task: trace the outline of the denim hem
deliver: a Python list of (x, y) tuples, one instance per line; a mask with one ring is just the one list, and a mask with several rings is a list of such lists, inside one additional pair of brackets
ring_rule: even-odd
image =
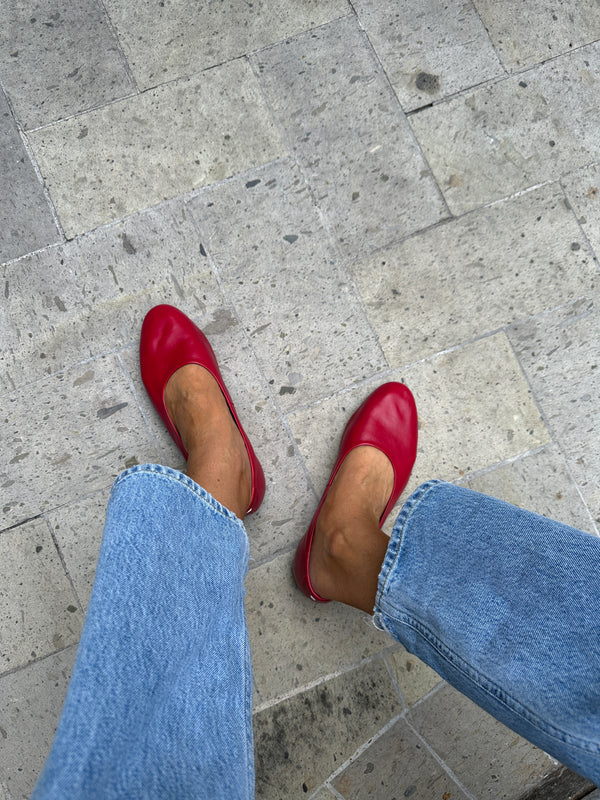
[(374, 615), (378, 614), (377, 609), (382, 600), (388, 578), (400, 554), (405, 528), (413, 511), (424, 498), (432, 488), (445, 482), (438, 479), (432, 479), (422, 484), (409, 496), (404, 504), (396, 520), (378, 579), (378, 589), (375, 602)]
[[(452, 685), (502, 721), (528, 738), (534, 738), (523, 732), (523, 726), (528, 726), (531, 733), (535, 732), (539, 735), (536, 744), (546, 750), (550, 742), (565, 745), (582, 754), (597, 757), (600, 753), (600, 746), (597, 741), (572, 733), (540, 716), (539, 713), (507, 691), (497, 682), (464, 658), (439, 637), (439, 631), (434, 631), (420, 619), (418, 605), (409, 609), (404, 606), (401, 596), (395, 597), (396, 578), (403, 564), (400, 560), (403, 553), (408, 553), (409, 538), (405, 539), (411, 517), (421, 502), (427, 498), (436, 503), (435, 498), (431, 499), (430, 492), (438, 486), (448, 487), (449, 483), (435, 479), (423, 484), (416, 489), (403, 506), (396, 521), (380, 573), (373, 620), (375, 626), (406, 646), (408, 641), (412, 643), (409, 650), (429, 662), (425, 654), (435, 652), (438, 656), (432, 660), (437, 662), (436, 670)], [(415, 636), (423, 643), (423, 652), (419, 654), (419, 647), (415, 648)], [(520, 721), (520, 725), (513, 725), (511, 718)], [(564, 760), (565, 752), (559, 748)]]
[(397, 612), (393, 618), (381, 610), (376, 613), (382, 630), (393, 636), (390, 628), (386, 625), (384, 620), (388, 618), (391, 622), (400, 624), (412, 629), (449, 664), (451, 668), (459, 672), (479, 689), (498, 703), (502, 704), (512, 715), (516, 715), (544, 735), (585, 752), (600, 756), (600, 747), (597, 743), (574, 736), (550, 724), (505, 692), (496, 683), (477, 671), (470, 668), (468, 664), (424, 625), (405, 613)]
[(148, 474), (174, 481), (197, 496), (199, 500), (205, 503), (213, 510), (225, 517), (239, 524), (245, 531), (244, 522), (231, 511), (223, 505), (201, 486), (188, 476), (180, 471), (158, 464), (148, 464), (136, 465), (126, 470), (117, 477), (113, 485), (113, 491), (125, 480), (136, 474)]

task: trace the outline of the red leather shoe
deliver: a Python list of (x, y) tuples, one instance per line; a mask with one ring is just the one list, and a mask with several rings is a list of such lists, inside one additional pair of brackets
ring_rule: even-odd
[(250, 459), (252, 484), (250, 504), (247, 513), (255, 512), (261, 504), (265, 491), (265, 480), (263, 470), (243, 429), (228, 391), (221, 375), (216, 358), (207, 338), (189, 318), (175, 307), (168, 305), (158, 305), (149, 311), (143, 322), (140, 343), (140, 363), (143, 382), (152, 401), (172, 437), (187, 460), (188, 455), (178, 433), (167, 412), (164, 400), (164, 390), (169, 379), (179, 368), (188, 364), (198, 364), (207, 369), (216, 380), (226, 400), (233, 418), (242, 436)]
[(308, 530), (298, 545), (294, 562), (294, 576), (299, 588), (311, 599), (321, 602), (330, 602), (314, 592), (309, 575), (309, 563), (316, 522), (330, 487), (344, 458), (356, 447), (370, 445), (382, 451), (390, 460), (394, 473), (393, 490), (379, 522), (381, 527), (407, 484), (416, 457), (418, 422), (416, 407), (412, 392), (403, 384), (391, 382), (383, 385), (374, 391), (354, 413), (347, 424), (342, 436), (337, 460), (317, 509)]

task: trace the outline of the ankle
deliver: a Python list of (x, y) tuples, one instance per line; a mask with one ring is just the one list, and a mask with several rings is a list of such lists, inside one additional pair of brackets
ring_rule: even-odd
[(376, 520), (368, 513), (362, 519), (359, 514), (347, 525), (320, 525), (318, 520), (311, 557), (310, 570), (311, 581), (313, 588), (321, 597), (344, 603), (372, 614), (377, 589), (379, 573), (383, 562), (389, 541), (387, 537), (379, 528)]
[(168, 380), (164, 396), (166, 409), (180, 436), (188, 456), (187, 474), (223, 505), (243, 520), (249, 506), (252, 489), (252, 471), (246, 445), (228, 406), (227, 400), (213, 375), (200, 365), (190, 364), (181, 368)]
[(199, 434), (194, 437), (188, 452), (187, 475), (200, 485), (224, 506), (243, 520), (250, 504), (252, 487), (252, 472), (246, 449), (236, 428), (237, 437), (229, 430), (216, 425), (203, 435)]

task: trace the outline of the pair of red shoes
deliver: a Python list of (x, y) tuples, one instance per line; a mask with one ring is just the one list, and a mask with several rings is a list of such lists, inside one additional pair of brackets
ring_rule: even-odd
[[(393, 490), (379, 522), (381, 527), (406, 485), (416, 456), (417, 436), (417, 415), (414, 399), (409, 389), (401, 383), (387, 383), (375, 390), (350, 418), (342, 436), (337, 460), (324, 493), (307, 532), (299, 543), (294, 562), (294, 574), (299, 588), (315, 601), (327, 602), (312, 589), (309, 574), (310, 553), (317, 519), (331, 485), (343, 460), (351, 450), (362, 445), (372, 446), (382, 451), (390, 460), (394, 473)], [(168, 305), (155, 306), (146, 316), (142, 328), (140, 347), (140, 363), (143, 382), (156, 409), (186, 459), (187, 455), (180, 437), (166, 410), (164, 399), (164, 390), (169, 379), (179, 368), (188, 364), (199, 364), (208, 370), (218, 383), (245, 444), (251, 464), (252, 490), (247, 514), (256, 511), (262, 502), (265, 490), (265, 480), (263, 470), (243, 429), (228, 391), (224, 383), (213, 351), (205, 335), (180, 310)]]

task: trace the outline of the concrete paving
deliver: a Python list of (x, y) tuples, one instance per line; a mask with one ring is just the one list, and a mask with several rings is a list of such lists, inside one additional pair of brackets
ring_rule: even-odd
[[(206, 330), (268, 478), (265, 505), (248, 523), (253, 558), (247, 582), (247, 612), (254, 657), (257, 796), (263, 800), (379, 798), (517, 800), (565, 774), (557, 763), (490, 718), (372, 626), (366, 616), (343, 606), (316, 607), (295, 589), (289, 565), (323, 488), (348, 414), (378, 383), (404, 379), (414, 391), (420, 415), (419, 455), (407, 492), (432, 476), (462, 483), (597, 534), (600, 521), (600, 372), (598, 368), (600, 217), (600, 8), (595, 0), (574, 3), (508, 0), (317, 0), (210, 3), (131, 0), (8, 0), (0, 7), (0, 287), (1, 497), (0, 572), (0, 794), (7, 800), (28, 797), (47, 755), (62, 705), (92, 585), (108, 490), (115, 475), (132, 464), (157, 461), (180, 469), (182, 460), (144, 395), (137, 359), (138, 334), (145, 311), (161, 301), (176, 304)], [(580, 797), (588, 785), (570, 775), (562, 799)]]

